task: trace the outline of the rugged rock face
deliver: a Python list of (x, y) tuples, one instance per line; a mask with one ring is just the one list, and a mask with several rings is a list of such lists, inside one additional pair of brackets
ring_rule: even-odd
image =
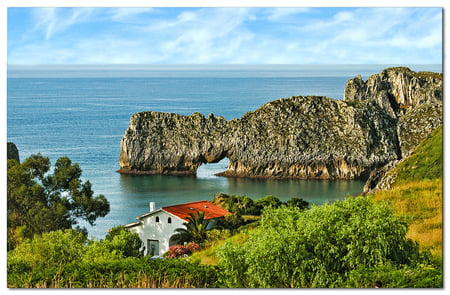
[(198, 167), (203, 163), (210, 163), (217, 162), (226, 157), (230, 142), (227, 137), (230, 133), (230, 123), (221, 117), (215, 117), (211, 114), (207, 119), (201, 113), (195, 113), (189, 116), (185, 116), (172, 113), (144, 112), (132, 115), (130, 125), (121, 141), (120, 172), (128, 172), (142, 174), (195, 174)]
[(394, 68), (373, 76), (365, 83), (359, 76), (347, 82), (344, 101), (314, 96), (305, 97), (300, 96), (277, 100), (267, 103), (255, 111), (246, 113), (242, 118), (229, 121), (211, 114), (206, 118), (198, 113), (186, 116), (171, 113), (143, 112), (131, 116), (130, 125), (121, 141), (120, 172), (125, 173), (162, 174), (195, 174), (200, 164), (217, 162), (227, 156), (230, 161), (228, 168), (222, 175), (241, 177), (282, 177), (344, 179), (367, 178), (372, 170), (399, 159), (429, 133), (428, 128), (442, 123), (442, 76), (428, 73), (423, 76), (404, 68)]
[(405, 67), (399, 67), (395, 68), (389, 68), (384, 70), (380, 73), (370, 76), (367, 81), (363, 81), (360, 75), (348, 81), (344, 91), (344, 101), (355, 101), (374, 100), (384, 109), (393, 116), (399, 117), (404, 114), (408, 108), (418, 106), (416, 105), (427, 103), (442, 103), (443, 97), (442, 78), (442, 74), (427, 72), (415, 72)]
[(7, 159), (13, 159), (19, 162), (20, 162), (19, 153), (19, 152), (15, 144), (11, 142), (7, 142)]
[(361, 76), (356, 77), (347, 82), (344, 93), (344, 101), (351, 103), (370, 100), (374, 101), (385, 110), (392, 117), (397, 119), (396, 125), (399, 143), (400, 153), (399, 161), (389, 162), (383, 167), (372, 172), (364, 187), (365, 192), (375, 189), (386, 189), (385, 175), (413, 151), (415, 147), (440, 125), (443, 124), (443, 97), (442, 74), (427, 72), (416, 72), (404, 67), (384, 69), (381, 73), (373, 75), (366, 81), (362, 80)]

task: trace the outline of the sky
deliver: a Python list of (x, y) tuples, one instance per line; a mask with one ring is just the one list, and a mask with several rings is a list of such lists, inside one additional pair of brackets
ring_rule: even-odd
[(402, 7), (398, 8), (354, 7), (295, 7), (291, 8), (271, 7), (187, 7), (183, 8), (157, 7), (132, 8), (126, 7), (66, 7), (62, 8), (46, 7), (7, 7), (7, 64), (12, 65), (60, 64), (441, 64), (443, 55), (442, 16), (443, 10), (439, 7)]

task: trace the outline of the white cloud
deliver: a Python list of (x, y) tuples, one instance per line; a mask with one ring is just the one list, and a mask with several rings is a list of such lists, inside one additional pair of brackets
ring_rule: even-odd
[(268, 9), (269, 14), (268, 15), (267, 19), (271, 21), (280, 21), (285, 20), (290, 17), (294, 15), (306, 13), (310, 11), (310, 8), (306, 7), (275, 7), (277, 8), (272, 8)]
[(248, 63), (436, 63), (442, 54), (442, 17), (438, 10), (404, 9), (384, 9), (372, 8), (328, 10), (326, 18), (318, 9), (264, 8), (198, 8), (165, 10), (164, 8), (64, 9), (40, 8), (35, 11), (34, 32), (43, 34), (28, 34), (28, 40), (12, 42), (7, 54), (9, 64), (65, 63)]
[(216, 63), (224, 58), (230, 58), (236, 55), (241, 47), (247, 42), (252, 39), (252, 33), (245, 28), (244, 24), (249, 15), (248, 9), (202, 9), (195, 11), (182, 12), (171, 20), (154, 21), (148, 28), (148, 32), (158, 35), (160, 43), (155, 45), (167, 56), (172, 56), (174, 60), (166, 59), (166, 62), (176, 62), (196, 63), (201, 62), (212, 63)]
[(143, 14), (151, 13), (154, 9), (150, 7), (142, 8), (137, 8), (128, 7), (124, 8), (112, 8), (108, 10), (109, 13), (112, 21), (119, 22), (129, 22), (134, 23), (138, 20), (136, 19)]
[(91, 16), (95, 10), (94, 8), (75, 8), (68, 10), (69, 9), (48, 8), (35, 8), (33, 12), (34, 17), (36, 21), (36, 24), (33, 30), (36, 31), (42, 30), (45, 35), (45, 39), (48, 40), (55, 34), (64, 32), (66, 30), (70, 27), (75, 25), (79, 23), (89, 21)]

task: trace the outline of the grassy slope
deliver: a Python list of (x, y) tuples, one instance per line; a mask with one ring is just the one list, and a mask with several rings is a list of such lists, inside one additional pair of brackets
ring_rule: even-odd
[(426, 179), (431, 179), (442, 178), (443, 162), (443, 133), (442, 126), (440, 126), (429, 135), (416, 149), (405, 161), (398, 165), (394, 171), (397, 175), (394, 184), (399, 184), (414, 181), (418, 181)]
[(376, 193), (373, 197), (375, 201), (387, 201), (391, 203), (394, 208), (394, 212), (408, 223), (409, 229), (407, 236), (418, 243), (423, 250), (429, 250), (435, 256), (442, 257), (442, 240), (443, 236), (442, 232), (443, 222), (443, 188), (442, 184), (443, 180), (442, 176), (443, 164), (443, 137), (442, 126), (440, 126), (427, 137), (406, 160), (389, 173), (396, 175), (391, 190)]

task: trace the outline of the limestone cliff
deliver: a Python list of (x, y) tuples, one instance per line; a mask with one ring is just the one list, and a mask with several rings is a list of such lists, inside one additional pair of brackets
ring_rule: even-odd
[(344, 94), (344, 101), (355, 101), (374, 100), (384, 109), (393, 116), (400, 117), (411, 107), (426, 103), (442, 103), (443, 96), (442, 79), (442, 74), (427, 72), (415, 72), (405, 67), (398, 67), (396, 68), (388, 68), (377, 74), (370, 76), (367, 81), (363, 81), (360, 75), (348, 81), (345, 87)]
[[(373, 76), (366, 82), (358, 77), (347, 82), (344, 101), (314, 96), (298, 96), (269, 102), (253, 112), (246, 113), (242, 118), (229, 121), (211, 114), (207, 117), (197, 113), (187, 116), (170, 113), (148, 112), (137, 113), (131, 117), (130, 125), (121, 141), (120, 173), (167, 174), (195, 174), (198, 167), (204, 163), (217, 162), (227, 156), (230, 161), (228, 169), (221, 175), (243, 177), (283, 177), (345, 179), (367, 178), (371, 171), (392, 161), (398, 160), (429, 132), (421, 127), (442, 124), (442, 76), (427, 74), (423, 76), (404, 68), (393, 68)], [(411, 89), (403, 92), (396, 88)]]

